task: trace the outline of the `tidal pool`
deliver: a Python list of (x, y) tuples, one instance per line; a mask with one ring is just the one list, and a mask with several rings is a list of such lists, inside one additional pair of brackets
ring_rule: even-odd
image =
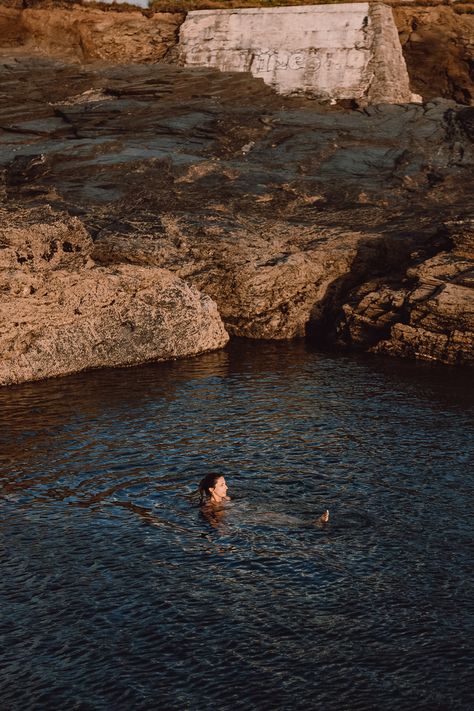
[[(184, 361), (84, 374), (0, 390), (0, 487), (2, 576), (0, 582), (0, 707), (8, 711), (47, 710), (109, 711), (241, 709), (410, 710), (472, 709), (473, 702), (473, 637), (472, 536), (474, 525), (472, 487), (474, 392), (472, 371), (319, 353), (303, 342), (283, 344), (235, 342), (227, 350)], [(211, 469), (224, 473), (232, 500), (219, 527), (201, 517), (194, 493), (200, 478)], [(310, 522), (326, 508), (332, 513), (329, 526), (320, 530)]]

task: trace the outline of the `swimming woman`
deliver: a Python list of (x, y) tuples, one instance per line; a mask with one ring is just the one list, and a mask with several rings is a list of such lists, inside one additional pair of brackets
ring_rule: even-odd
[(227, 494), (227, 485), (223, 475), (216, 473), (209, 473), (200, 482), (198, 491), (200, 496), (200, 505), (202, 514), (210, 524), (216, 527), (220, 524), (224, 515), (224, 509), (223, 502), (230, 500)]
[[(208, 473), (201, 481), (199, 485), (200, 504), (203, 515), (214, 525), (217, 525), (223, 516), (224, 511), (223, 502), (231, 500), (227, 495), (227, 486), (226, 481), (223, 475), (216, 473)], [(327, 524), (329, 520), (329, 510), (326, 510), (320, 517), (313, 522), (316, 525), (321, 526)]]
[(213, 505), (221, 504), (220, 503), (230, 499), (227, 495), (227, 485), (223, 475), (215, 473), (208, 473), (201, 481), (199, 485), (200, 503), (202, 505), (206, 503)]

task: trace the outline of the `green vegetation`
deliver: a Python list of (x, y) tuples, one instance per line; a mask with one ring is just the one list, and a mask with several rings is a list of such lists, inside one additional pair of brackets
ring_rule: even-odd
[[(95, 2), (88, 2), (87, 6), (93, 6), (105, 10), (110, 10), (123, 12), (130, 11), (140, 11), (144, 14), (159, 12), (186, 13), (192, 10), (246, 8), (258, 7), (267, 8), (282, 6), (290, 6), (324, 4), (337, 4), (345, 2), (360, 2), (364, 0), (149, 0), (149, 9), (140, 8), (136, 5), (120, 2), (115, 2), (108, 4), (99, 1)], [(452, 7), (454, 12), (458, 14), (474, 14), (474, 7), (473, 0), (422, 0), (380, 0), (392, 6), (424, 7), (443, 5), (448, 5)], [(66, 4), (86, 4), (81, 0), (66, 0)], [(44, 0), (29, 0), (29, 2), (41, 4)]]
[(343, 2), (359, 2), (362, 0), (150, 0), (149, 4), (149, 8), (156, 12), (187, 12), (193, 10), (216, 9), (249, 8), (255, 7), (268, 8), (283, 6), (294, 6), (324, 4), (337, 4)]
[[(238, 8), (290, 6), (324, 4), (336, 4), (344, 2), (358, 2), (362, 0), (149, 0), (149, 8), (156, 12), (187, 12), (192, 10), (211, 9), (227, 9)], [(393, 5), (424, 6), (452, 5), (457, 12), (472, 12), (472, 0), (427, 0), (385, 0), (386, 4)]]

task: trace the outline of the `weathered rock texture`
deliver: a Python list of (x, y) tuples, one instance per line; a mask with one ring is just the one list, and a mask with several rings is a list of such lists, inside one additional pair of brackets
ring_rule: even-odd
[(184, 65), (217, 67), (223, 71), (251, 72), (253, 76), (261, 78), (278, 92), (286, 95), (302, 93), (326, 99), (355, 99), (376, 102), (402, 103), (410, 100), (411, 95), (407, 71), (391, 9), (380, 4), (358, 3), (345, 4), (227, 10), (207, 10), (190, 12), (180, 30), (179, 52)]
[(147, 63), (161, 61), (176, 44), (179, 27), (185, 16), (178, 13), (157, 13), (147, 16), (137, 11), (107, 11), (73, 5), (69, 7), (29, 8), (21, 9), (0, 7), (0, 46), (22, 46), (22, 52), (36, 53), (84, 62), (102, 60), (114, 63), (131, 62)]
[[(67, 58), (72, 61), (87, 62), (99, 59), (114, 62), (142, 62), (175, 61), (179, 29), (185, 18), (185, 13), (155, 13), (128, 8), (119, 12), (116, 5), (102, 9), (56, 0), (8, 0), (0, 9), (0, 47), (8, 47), (9, 51), (24, 52)], [(472, 72), (474, 61), (474, 5), (463, 3), (442, 6), (434, 0), (432, 5), (401, 2), (390, 0), (410, 79), (410, 89), (427, 101), (438, 96), (469, 105), (474, 101), (474, 86)], [(385, 37), (385, 43), (393, 43), (393, 31), (390, 37)], [(389, 60), (379, 68), (391, 68)], [(373, 88), (384, 84), (378, 79)], [(387, 72), (384, 81), (389, 82), (391, 77)], [(301, 61), (295, 56), (292, 62)]]
[(474, 4), (442, 5), (431, 7), (418, 6), (414, 2), (411, 6), (393, 7), (394, 16), (399, 30), (401, 42), (410, 77), (411, 89), (427, 100), (437, 97), (451, 98), (462, 104), (474, 104)]
[[(422, 106), (382, 106), (356, 110), (325, 107), (303, 98), (283, 98), (248, 74), (228, 74), (205, 68), (187, 69), (163, 65), (79, 66), (40, 57), (45, 52), (77, 61), (171, 60), (181, 17), (56, 7), (19, 9), (0, 7), (0, 36), (5, 52), (0, 68), (0, 384), (13, 383), (92, 368), (191, 355), (222, 346), (227, 338), (217, 307), (230, 333), (255, 338), (292, 338), (306, 333), (321, 341), (378, 352), (455, 364), (474, 364), (473, 222), (474, 109), (438, 100)], [(466, 76), (451, 70), (444, 94), (460, 90), (465, 104), (471, 101)], [(366, 94), (369, 102), (383, 100), (384, 83), (371, 82)], [(413, 22), (404, 46), (415, 46)], [(367, 69), (375, 74), (388, 65), (371, 63)]]
[(439, 253), (430, 259), (422, 261), (408, 269), (404, 279), (394, 284), (381, 279), (363, 285), (352, 294), (353, 304), (348, 303), (343, 306), (344, 315), (338, 326), (339, 336), (342, 342), (365, 346), (373, 342), (371, 350), (381, 353), (441, 362), (448, 364), (474, 364), (474, 217), (446, 223), (446, 235), (450, 237), (450, 249)]
[(104, 264), (128, 262), (166, 266), (218, 301), (220, 313), (230, 333), (239, 336), (266, 339), (286, 339), (305, 335), (310, 316), (318, 304), (323, 302), (332, 284), (342, 276), (349, 274), (358, 252), (360, 233), (328, 228), (323, 235), (318, 235), (315, 229), (304, 225), (289, 225), (287, 221), (270, 220), (246, 221), (244, 217), (234, 221), (231, 230), (227, 220), (207, 219), (203, 215), (198, 235), (194, 225), (184, 218), (179, 219), (163, 218), (162, 223), (167, 233), (161, 240), (152, 235), (130, 238), (105, 229), (101, 232), (94, 249), (95, 258)]
[(54, 215), (50, 210), (34, 211), (25, 214), (1, 212), (2, 226), (0, 232), (0, 385), (10, 384), (56, 376), (92, 368), (129, 365), (147, 361), (183, 357), (222, 347), (228, 339), (214, 303), (167, 271), (155, 268), (121, 265), (111, 268), (96, 267), (90, 256), (92, 242), (78, 218)]
[[(473, 253), (468, 237), (474, 161), (474, 109), (443, 101), (407, 106), (386, 105), (355, 110), (328, 107), (306, 99), (278, 97), (268, 86), (246, 74), (226, 73), (204, 68), (184, 69), (169, 65), (80, 67), (35, 57), (34, 61), (18, 58), (3, 61), (0, 71), (3, 92), (0, 98), (0, 196), (13, 221), (16, 207), (50, 205), (53, 210), (78, 218), (92, 237), (97, 283), (102, 284), (101, 269), (122, 281), (129, 273), (123, 265), (134, 265), (134, 282), (141, 283), (141, 267), (165, 269), (214, 299), (230, 333), (257, 338), (289, 338), (307, 333), (321, 341), (427, 358), (421, 346), (399, 347), (401, 326), (415, 329), (411, 343), (429, 331), (450, 338), (450, 357), (432, 347), (430, 357), (449, 362), (472, 362), (472, 289), (466, 276)], [(455, 337), (447, 329), (447, 304), (434, 293), (424, 302), (432, 320), (419, 316), (420, 300), (410, 299), (438, 258), (459, 263), (458, 246), (462, 243), (462, 279), (446, 277)], [(364, 301), (369, 294), (379, 312), (363, 321)]]

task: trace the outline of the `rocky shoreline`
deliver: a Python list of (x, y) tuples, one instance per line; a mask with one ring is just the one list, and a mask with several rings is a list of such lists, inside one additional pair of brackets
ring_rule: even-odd
[(90, 368), (190, 355), (224, 346), (229, 334), (254, 338), (284, 339), (307, 336), (325, 344), (449, 364), (474, 365), (474, 207), (473, 202), (474, 108), (444, 99), (400, 106), (332, 107), (302, 98), (282, 98), (248, 75), (224, 74), (212, 69), (186, 69), (168, 64), (71, 63), (70, 59), (32, 56), (12, 45), (2, 50), (0, 111), (1, 225), (0, 233), (1, 331), (0, 385), (48, 377)]

